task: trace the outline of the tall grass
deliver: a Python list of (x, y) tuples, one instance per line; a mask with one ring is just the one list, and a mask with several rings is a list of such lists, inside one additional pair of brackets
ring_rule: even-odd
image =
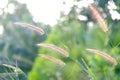
[[(82, 62), (76, 61), (76, 60), (73, 56), (69, 56), (69, 52), (68, 52), (65, 50), (51, 43), (41, 43), (36, 45), (40, 47), (45, 47), (53, 50), (57, 52), (66, 57), (72, 58), (70, 59), (72, 60), (79, 65), (80, 65), (81, 68), (88, 73), (89, 77), (90, 75), (92, 80), (93, 79), (96, 80), (96, 77), (93, 72), (92, 69), (90, 69), (86, 62), (83, 60), (83, 62), (85, 66), (82, 66), (84, 65), (80, 63)], [(101, 29), (105, 32), (108, 32), (108, 29), (107, 24), (104, 19), (101, 15), (98, 9), (96, 8), (91, 4), (89, 4), (88, 8), (91, 12), (95, 19), (98, 23), (99, 24)], [(117, 65), (117, 60), (108, 54), (102, 51), (100, 51), (95, 49), (87, 48), (86, 50), (93, 53), (97, 54), (108, 60), (110, 62), (115, 65)], [(46, 54), (39, 54), (41, 55), (37, 55), (43, 58), (47, 59), (59, 65), (66, 65), (64, 64), (68, 65), (61, 60), (50, 55)], [(26, 26), (28, 28), (37, 32), (41, 35), (45, 34), (44, 30), (42, 28), (36, 27), (36, 26), (25, 23), (17, 22), (18, 23), (14, 23), (21, 26)]]
[[(45, 47), (53, 50), (59, 53), (65, 57), (65, 58), (69, 58), (80, 67), (87, 73), (89, 73), (86, 75), (90, 76), (90, 80), (97, 80), (95, 74), (86, 62), (82, 59), (82, 60), (84, 64), (81, 64), (83, 63), (79, 61), (72, 56), (69, 56), (70, 53), (67, 51), (63, 49), (62, 48), (55, 45), (51, 43), (41, 43), (36, 45), (40, 47)], [(108, 29), (107, 24), (104, 19), (101, 15), (98, 9), (96, 8), (91, 4), (89, 4), (88, 8), (91, 12), (95, 19), (97, 21), (100, 26), (100, 27), (104, 32), (108, 32)], [(86, 50), (92, 53), (94, 53), (101, 56), (105, 59), (106, 59), (111, 63), (114, 65), (117, 65), (117, 60), (107, 53), (104, 52), (99, 50), (90, 48), (86, 48)], [(50, 55), (51, 54), (45, 53), (47, 54), (39, 54), (38, 57), (39, 55), (41, 59), (42, 56), (42, 58), (47, 59), (61, 66), (62, 65), (63, 67), (63, 65), (65, 66), (69, 64), (65, 63), (62, 59), (59, 59), (55, 57)], [(44, 30), (41, 28), (30, 24), (19, 22), (18, 22), (14, 24), (17, 24), (15, 25), (23, 26), (35, 31), (41, 35), (45, 34)], [(12, 66), (13, 65), (3, 64), (4, 67), (7, 67), (13, 69), (13, 73), (14, 74), (25, 74), (24, 71), (23, 72), (20, 68)], [(12, 73), (8, 73), (8, 74), (12, 74)], [(13, 80), (12, 76), (11, 79), (12, 80)], [(19, 78), (17, 79), (19, 80)]]

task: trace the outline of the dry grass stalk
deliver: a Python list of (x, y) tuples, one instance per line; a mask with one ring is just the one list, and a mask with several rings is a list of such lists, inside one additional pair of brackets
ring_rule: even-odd
[(103, 57), (109, 61), (113, 64), (116, 65), (117, 63), (116, 59), (112, 57), (108, 54), (104, 52), (94, 49), (91, 49), (87, 48), (86, 50), (99, 55)]
[(16, 24), (24, 27), (28, 27), (28, 28), (37, 32), (41, 35), (45, 34), (44, 33), (44, 30), (43, 29), (30, 24), (19, 22), (14, 23)]
[(24, 72), (20, 69), (21, 68), (16, 67), (6, 64), (1, 64), (4, 66), (10, 68), (14, 70), (14, 72), (21, 74)]
[(39, 54), (39, 56), (49, 60), (59, 65), (64, 65), (66, 64), (62, 61), (52, 56), (45, 54)]
[(96, 8), (91, 4), (89, 4), (88, 7), (90, 10), (93, 16), (100, 26), (103, 31), (106, 32), (108, 31), (107, 25), (105, 21), (99, 12), (97, 8)]
[(54, 45), (53, 44), (41, 43), (42, 44), (37, 44), (37, 46), (41, 46), (45, 47), (50, 48), (58, 52), (64, 56), (67, 57), (69, 56), (69, 53), (61, 48)]

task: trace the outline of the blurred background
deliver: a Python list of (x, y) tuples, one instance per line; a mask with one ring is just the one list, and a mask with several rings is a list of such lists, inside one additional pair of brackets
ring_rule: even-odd
[[(120, 58), (120, 21), (120, 0), (0, 0), (0, 80), (92, 80), (93, 78), (97, 80), (120, 80), (120, 66), (119, 62)], [(99, 28), (99, 24), (95, 21), (94, 17), (88, 7), (88, 3), (93, 4), (99, 11), (101, 15), (107, 23), (109, 31), (105, 33)], [(71, 57), (65, 58), (56, 53), (55, 51), (41, 47), (37, 47), (36, 44), (42, 42), (56, 45), (68, 51)], [(114, 66), (106, 60), (99, 56), (88, 52), (85, 49), (88, 48), (92, 48), (100, 50), (106, 52), (118, 60), (118, 64)], [(57, 65), (51, 61), (38, 57), (37, 55), (42, 53), (49, 54), (54, 56), (60, 59), (66, 63), (66, 66), (62, 67)], [(16, 22), (23, 22), (34, 25), (40, 27), (45, 31), (45, 35), (40, 35), (34, 31), (28, 29), (14, 24)], [(8, 74), (13, 71), (3, 66), (2, 64), (7, 64), (19, 67), (26, 75), (20, 74), (21, 75), (12, 74)], [(85, 66), (84, 61), (85, 61), (91, 72), (85, 70), (87, 70)], [(70, 58), (74, 58), (74, 60)]]

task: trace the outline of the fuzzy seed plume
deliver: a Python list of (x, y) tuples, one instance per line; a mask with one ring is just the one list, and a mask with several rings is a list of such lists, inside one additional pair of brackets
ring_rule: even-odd
[(97, 54), (103, 57), (113, 64), (114, 65), (118, 64), (117, 63), (116, 59), (111, 56), (108, 54), (104, 52), (94, 49), (87, 48), (86, 50), (93, 53)]
[(91, 4), (90, 5), (89, 3), (88, 8), (91, 12), (93, 16), (100, 26), (101, 29), (105, 32), (109, 31), (108, 30), (107, 25), (104, 19), (101, 15), (96, 7)]
[(41, 35), (43, 35), (45, 33), (43, 29), (39, 27), (37, 27), (33, 25), (21, 22), (17, 22), (14, 24), (19, 25), (25, 27), (26, 27), (37, 32)]
[(39, 54), (39, 56), (49, 60), (59, 65), (65, 65), (65, 63), (59, 59), (56, 58), (52, 56), (45, 54)]
[(37, 46), (41, 46), (49, 48), (54, 50), (58, 52), (64, 56), (67, 57), (69, 56), (69, 53), (63, 49), (59, 47), (52, 44), (42, 43), (41, 44), (37, 44)]

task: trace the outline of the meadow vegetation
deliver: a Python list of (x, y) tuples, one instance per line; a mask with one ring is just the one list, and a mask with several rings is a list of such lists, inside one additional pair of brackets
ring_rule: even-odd
[[(80, 8), (79, 5), (75, 4), (72, 6), (70, 11), (67, 15), (63, 12), (61, 12), (61, 17), (56, 25), (52, 26), (43, 24), (44, 23), (35, 23), (32, 19), (32, 17), (24, 4), (21, 4), (13, 0), (9, 0), (16, 6), (16, 12), (13, 14), (5, 13), (4, 16), (0, 16), (1, 18), (1, 24), (4, 25), (4, 33), (0, 38), (1, 38), (0, 43), (0, 54), (1, 52), (0, 59), (0, 80), (120, 80), (120, 64), (119, 62), (120, 58), (119, 53), (120, 55), (120, 39), (119, 35), (120, 31), (120, 24), (119, 20), (115, 19), (116, 20), (112, 19), (110, 12), (110, 9), (108, 8), (110, 1), (106, 0), (95, 0), (95, 3), (88, 3), (88, 5), (89, 6)], [(120, 6), (119, 0), (115, 0), (117, 1), (113, 1), (118, 8), (115, 11), (119, 12)], [(87, 17), (87, 20), (83, 20), (79, 19), (79, 15), (83, 15)], [(75, 2), (79, 3), (79, 0), (75, 0)], [(79, 11), (77, 10), (82, 9)]]

